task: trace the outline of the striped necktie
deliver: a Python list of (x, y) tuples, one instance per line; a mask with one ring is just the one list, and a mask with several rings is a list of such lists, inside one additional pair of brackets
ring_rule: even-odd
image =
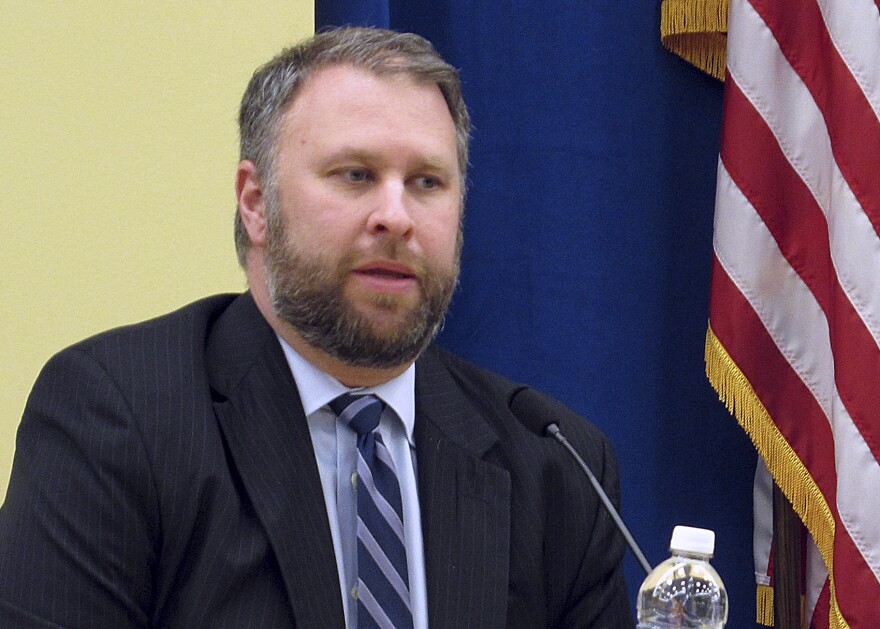
[(339, 418), (357, 433), (358, 460), (357, 471), (359, 481), (357, 490), (358, 586), (358, 629), (412, 629), (413, 623), (410, 602), (408, 573), (403, 531), (403, 510), (399, 483), (391, 456), (376, 428), (385, 404), (375, 396), (343, 394), (329, 404)]

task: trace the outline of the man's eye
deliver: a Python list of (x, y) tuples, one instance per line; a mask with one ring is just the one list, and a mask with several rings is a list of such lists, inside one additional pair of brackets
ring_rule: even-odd
[(417, 186), (423, 189), (434, 189), (440, 187), (441, 183), (439, 179), (435, 177), (429, 176), (421, 176), (416, 179)]
[(363, 182), (368, 180), (371, 174), (365, 169), (350, 169), (345, 171), (344, 171), (343, 175), (347, 181), (354, 183), (358, 183)]

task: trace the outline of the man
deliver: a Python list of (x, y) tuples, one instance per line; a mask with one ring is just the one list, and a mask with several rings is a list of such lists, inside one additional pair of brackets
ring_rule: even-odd
[[(261, 627), (632, 627), (621, 569), (623, 542), (574, 463), (553, 443), (528, 431), (510, 411), (510, 400), (525, 388), (431, 346), (457, 282), (469, 123), (456, 72), (417, 36), (370, 29), (342, 29), (323, 33), (282, 53), (255, 73), (243, 99), (240, 116), (242, 160), (237, 171), (236, 246), (250, 286), (248, 294), (210, 297), (159, 319), (99, 335), (60, 353), (44, 368), (25, 409), (7, 501), (0, 513), (0, 627), (126, 628)], [(608, 443), (596, 429), (547, 398), (544, 403), (614, 497), (618, 496), (616, 468)]]

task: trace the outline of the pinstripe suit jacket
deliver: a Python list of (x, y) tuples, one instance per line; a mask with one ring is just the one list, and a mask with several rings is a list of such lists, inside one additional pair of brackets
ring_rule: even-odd
[[(15, 460), (6, 502), (0, 511), (0, 627), (85, 629), (166, 628), (282, 628), (343, 629), (343, 620), (335, 560), (316, 463), (298, 393), (278, 342), (248, 295), (212, 297), (156, 320), (102, 334), (61, 352), (48, 363), (31, 393), (18, 434)], [(510, 413), (507, 402), (517, 385), (432, 347), (417, 362), (415, 440), (425, 548), (430, 623), (433, 628), (633, 627), (620, 567), (624, 547), (587, 483), (555, 444), (528, 433)], [(607, 442), (597, 430), (572, 414), (562, 426), (613, 496), (618, 498), (616, 467)]]

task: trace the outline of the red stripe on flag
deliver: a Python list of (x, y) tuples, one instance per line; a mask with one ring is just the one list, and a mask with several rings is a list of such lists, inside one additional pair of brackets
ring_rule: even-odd
[[(731, 76), (726, 91), (721, 158), (733, 180), (755, 209), (774, 237), (783, 255), (812, 292), (829, 322), (831, 347), (835, 360), (835, 379), (840, 397), (875, 458), (880, 460), (880, 424), (875, 419), (880, 413), (880, 400), (876, 394), (880, 389), (880, 350), (841, 287), (832, 264), (827, 222), (821, 209), (804, 182), (792, 167), (765, 121), (743, 94)], [(748, 142), (735, 140), (748, 137)]]
[(834, 546), (834, 556), (833, 577), (838, 605), (842, 614), (852, 629), (867, 627), (877, 627), (880, 617), (880, 585), (864, 558), (843, 526), (838, 515)]
[(826, 315), (832, 309), (830, 284), (837, 281), (832, 267), (827, 220), (810, 191), (792, 167), (765, 121), (742, 92), (733, 77), (728, 76), (725, 96), (721, 151), (722, 162), (737, 186), (756, 210), (772, 234), (786, 259), (811, 290)]
[(798, 453), (831, 508), (836, 504), (836, 471), (834, 465), (834, 440), (827, 418), (815, 398), (781, 353), (749, 302), (715, 259), (712, 274), (712, 291), (710, 297), (710, 320), (713, 332), (750, 384), (785, 439)]
[(877, 174), (877, 157), (880, 153), (880, 125), (866, 97), (844, 62), (830, 38), (816, 0), (787, 0), (783, 3), (770, 0), (749, 0), (772, 32), (786, 58), (804, 82), (822, 113), (827, 127), (836, 161), (847, 182), (872, 223), (875, 232), (880, 234), (880, 178)]

